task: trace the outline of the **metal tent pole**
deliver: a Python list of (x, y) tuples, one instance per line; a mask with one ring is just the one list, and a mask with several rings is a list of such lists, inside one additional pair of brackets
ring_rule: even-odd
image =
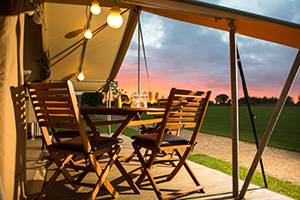
[(233, 196), (234, 198), (238, 196), (239, 190), (239, 164), (238, 157), (239, 151), (238, 153), (239, 147), (239, 131), (238, 110), (238, 89), (237, 68), (236, 63), (237, 59), (236, 48), (236, 37), (235, 33), (236, 29), (234, 25), (234, 21), (232, 18), (229, 23), (229, 27), (230, 29), (229, 33), (230, 45), (230, 58), (231, 88), (231, 97), (232, 101), (231, 110), (231, 117), (232, 139), (232, 178)]
[[(141, 80), (140, 73), (141, 69), (139, 68), (141, 68), (140, 63), (140, 36), (141, 38), (140, 33), (140, 26), (138, 26), (138, 94), (140, 97), (141, 91)], [(138, 8), (138, 22), (140, 25), (140, 11)]]
[[(141, 76), (140, 72), (141, 74), (140, 58), (140, 37), (141, 39), (140, 30), (140, 10), (139, 8), (137, 9), (138, 15), (138, 88), (139, 104), (141, 100), (141, 77), (139, 76)], [(140, 136), (140, 126), (138, 126), (138, 133)]]
[[(258, 150), (259, 144), (256, 129), (254, 121), (254, 117), (255, 117), (252, 111), (252, 109), (251, 105), (247, 88), (245, 77), (244, 75), (241, 61), (238, 49), (238, 47), (236, 47), (237, 51), (237, 60), (238, 66), (240, 73), (240, 75), (242, 83), (243, 90), (247, 106), (249, 114), (252, 127), (253, 132), (256, 145), (256, 146)], [(262, 159), (260, 159), (260, 162), (262, 173), (263, 178), (264, 182), (266, 188), (268, 188), (267, 182), (265, 174), (264, 167)]]
[(292, 67), (286, 81), (281, 93), (280, 97), (274, 109), (271, 117), (268, 124), (263, 137), (251, 166), (246, 178), (239, 196), (240, 199), (244, 198), (246, 192), (249, 186), (251, 180), (258, 164), (259, 160), (260, 160), (264, 150), (271, 136), (285, 103), (289, 92), (297, 74), (299, 70), (300, 60), (300, 48), (296, 57)]

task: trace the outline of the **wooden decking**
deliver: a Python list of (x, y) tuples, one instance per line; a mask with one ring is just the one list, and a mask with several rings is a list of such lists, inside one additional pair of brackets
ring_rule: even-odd
[[(220, 172), (192, 162), (189, 163), (205, 188), (205, 193), (195, 193), (177, 198), (178, 199), (201, 199), (205, 200), (218, 199), (232, 199), (232, 177)], [(43, 182), (43, 177), (46, 171), (37, 161), (41, 152), (41, 139), (27, 140), (27, 177), (26, 190), (28, 195), (28, 199), (34, 199), (36, 193), (41, 189)], [(114, 167), (107, 177), (120, 193), (120, 197), (118, 199), (122, 200), (141, 199), (145, 200), (156, 199), (156, 196), (151, 186), (147, 183), (142, 184), (141, 189), (142, 194), (138, 195), (133, 193), (133, 192), (121, 176), (120, 172)], [(66, 200), (75, 199), (81, 200), (86, 199), (91, 188), (83, 187), (83, 189), (75, 192), (70, 185), (60, 176), (57, 181), (46, 196), (44, 200), (62, 199)], [(270, 199), (290, 200), (293, 199), (263, 188), (254, 185), (250, 185), (245, 198), (248, 200), (258, 200)], [(158, 182), (161, 190), (167, 192), (180, 190), (180, 189), (194, 186), (192, 182), (184, 169), (182, 169), (177, 177), (172, 182)], [(136, 157), (129, 163), (122, 163), (126, 169), (135, 180), (139, 172), (140, 165)], [(120, 155), (127, 155), (132, 152), (131, 139), (125, 136), (120, 136), (124, 139), (123, 148)], [(96, 199), (112, 199), (110, 195), (103, 189), (101, 189)], [(160, 173), (169, 169), (169, 168), (166, 164), (155, 171), (160, 171)], [(47, 171), (48, 178), (53, 171), (51, 168)], [(94, 174), (92, 174), (86, 178), (89, 179), (95, 179)], [(75, 175), (79, 172), (72, 172)], [(242, 186), (242, 180), (239, 185)], [(186, 185), (182, 185), (183, 182)]]

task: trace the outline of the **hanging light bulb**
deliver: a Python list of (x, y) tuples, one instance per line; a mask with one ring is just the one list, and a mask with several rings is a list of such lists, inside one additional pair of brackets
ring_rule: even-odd
[(84, 37), (87, 39), (91, 39), (93, 35), (90, 29), (86, 29), (86, 31), (84, 33)]
[(116, 29), (122, 26), (123, 22), (123, 18), (120, 14), (121, 12), (119, 8), (120, 7), (114, 6), (110, 9), (110, 13), (107, 18), (107, 22), (110, 27), (114, 29)]
[(78, 80), (80, 81), (84, 80), (85, 77), (84, 76), (83, 72), (80, 72), (77, 77)]
[(95, 1), (92, 2), (91, 4), (92, 4), (90, 8), (90, 10), (93, 15), (97, 15), (100, 14), (101, 10), (100, 5), (99, 7), (99, 2), (95, 0)]

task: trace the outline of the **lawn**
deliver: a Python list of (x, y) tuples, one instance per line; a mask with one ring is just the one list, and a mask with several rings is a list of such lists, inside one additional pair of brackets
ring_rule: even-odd
[[(272, 177), (267, 175), (266, 177), (268, 185), (268, 189), (293, 198), (299, 200), (300, 198), (300, 187), (299, 185), (295, 185), (290, 182), (277, 179), (278, 178)], [(206, 155), (200, 154), (192, 154), (194, 155), (190, 155), (188, 159), (195, 162), (213, 169), (220, 171), (229, 175), (233, 174), (232, 173), (232, 164), (221, 160), (210, 157)], [(259, 186), (264, 187), (264, 183), (263, 181), (262, 174), (258, 172), (255, 172), (253, 177), (251, 181), (251, 183), (255, 184)], [(246, 177), (249, 170), (247, 168), (241, 167), (239, 169), (239, 178), (243, 180), (245, 180)]]
[[(300, 152), (300, 107), (285, 107), (282, 112), (274, 131), (268, 144), (270, 146), (288, 150), (296, 151)], [(200, 132), (203, 132), (226, 137), (231, 137), (231, 108), (226, 106), (209, 106)], [(273, 111), (273, 107), (254, 106), (252, 110), (255, 116), (256, 116), (255, 121), (256, 128), (259, 140), (260, 141), (263, 135), (271, 115)], [(250, 120), (247, 107), (240, 107), (239, 109), (240, 119), (239, 117), (240, 135), (240, 140), (251, 142), (255, 142), (253, 134)]]
[[(300, 107), (284, 107), (280, 117), (275, 127), (274, 131), (268, 144), (270, 146), (282, 149), (300, 152)], [(225, 137), (231, 138), (231, 106), (209, 106), (202, 126), (201, 131), (202, 132)], [(258, 137), (259, 142), (263, 135), (273, 111), (274, 107), (270, 106), (254, 106), (252, 109), (255, 116), (256, 116), (255, 121), (256, 130)], [(255, 142), (250, 119), (247, 107), (239, 107), (239, 112), (240, 140), (254, 143)], [(142, 116), (142, 118), (149, 118), (149, 116)]]

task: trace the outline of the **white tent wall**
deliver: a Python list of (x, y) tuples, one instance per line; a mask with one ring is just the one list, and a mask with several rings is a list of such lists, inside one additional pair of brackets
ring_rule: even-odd
[[(20, 7), (17, 7), (19, 5), (17, 1), (10, 5), (17, 6), (5, 11), (13, 11), (7, 14), (1, 13), (0, 18), (0, 114), (0, 161), (0, 180), (3, 194), (0, 194), (3, 198), (8, 200), (13, 199), (23, 199), (23, 188), (26, 175), (26, 159), (25, 155), (26, 149), (26, 140), (24, 113), (24, 92), (22, 84), (23, 80), (23, 48), (24, 26), (24, 14), (19, 14)], [(16, 108), (21, 110), (16, 112)]]

